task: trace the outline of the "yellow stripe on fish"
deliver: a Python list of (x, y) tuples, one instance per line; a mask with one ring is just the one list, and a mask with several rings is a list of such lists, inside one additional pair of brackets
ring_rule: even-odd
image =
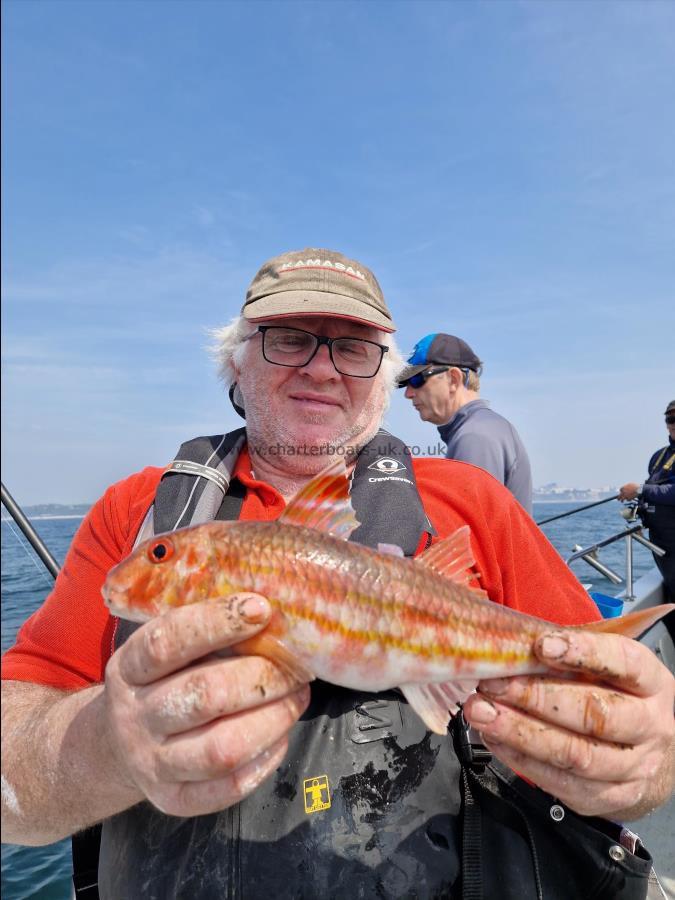
[[(473, 562), (467, 525), (412, 560), (346, 542), (357, 523), (349, 498), (349, 484), (342, 459), (335, 462), (298, 492), (277, 522), (212, 522), (152, 538), (110, 571), (102, 592), (112, 614), (142, 622), (170, 608), (249, 590), (268, 597), (274, 612), (267, 629), (233, 648), (236, 653), (267, 655), (303, 681), (316, 677), (350, 688), (375, 692), (398, 687), (431, 730), (444, 734), (450, 717), (481, 678), (545, 672), (531, 650), (537, 637), (552, 628), (550, 623), (491, 602), (483, 592), (469, 587)], [(584, 626), (596, 630), (611, 630), (635, 636), (675, 607), (673, 603), (618, 619)]]

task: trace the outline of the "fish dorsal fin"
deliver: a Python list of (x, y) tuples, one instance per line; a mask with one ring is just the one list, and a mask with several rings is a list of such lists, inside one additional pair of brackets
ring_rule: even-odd
[(348, 540), (350, 533), (360, 525), (354, 514), (349, 495), (349, 483), (344, 460), (340, 456), (313, 478), (292, 497), (278, 522), (311, 528)]
[(468, 585), (475, 576), (467, 570), (475, 563), (469, 539), (470, 530), (468, 524), (461, 527), (448, 537), (436, 543), (415, 558), (415, 562), (428, 568), (458, 584)]
[(450, 718), (456, 714), (459, 708), (469, 695), (475, 691), (477, 680), (472, 681), (450, 682), (426, 684), (401, 684), (400, 688), (410, 705), (432, 732), (442, 735), (446, 734)]

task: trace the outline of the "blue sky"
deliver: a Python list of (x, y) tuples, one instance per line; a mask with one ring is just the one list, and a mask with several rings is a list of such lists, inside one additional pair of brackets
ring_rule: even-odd
[[(312, 246), (337, 248), (374, 269), (397, 319), (402, 350), (430, 331), (445, 330), (465, 338), (486, 362), (482, 395), (515, 423), (531, 454), (535, 484), (603, 485), (643, 479), (648, 455), (666, 440), (662, 413), (675, 390), (675, 4), (668, 2), (206, 2), (4, 1), (2, 87), (3, 480), (20, 503), (92, 501), (112, 481), (147, 464), (165, 464), (185, 438), (238, 426), (205, 351), (207, 328), (226, 322), (237, 312), (250, 279), (264, 259), (284, 250)], [(388, 426), (413, 445), (436, 444), (436, 433), (396, 394)]]

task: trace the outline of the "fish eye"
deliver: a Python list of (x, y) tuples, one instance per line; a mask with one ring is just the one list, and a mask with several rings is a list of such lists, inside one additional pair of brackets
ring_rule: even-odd
[(151, 563), (155, 563), (164, 562), (173, 555), (174, 551), (173, 544), (165, 538), (157, 540), (150, 544), (147, 551), (147, 556)]

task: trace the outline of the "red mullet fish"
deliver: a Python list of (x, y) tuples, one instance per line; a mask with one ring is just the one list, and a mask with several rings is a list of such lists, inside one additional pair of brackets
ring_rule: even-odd
[[(242, 592), (255, 592), (269, 598), (274, 616), (262, 633), (233, 647), (233, 653), (270, 657), (305, 682), (315, 677), (350, 688), (375, 692), (398, 687), (429, 729), (444, 734), (451, 716), (482, 679), (548, 671), (533, 653), (533, 644), (542, 633), (568, 629), (491, 602), (483, 591), (469, 585), (475, 575), (468, 571), (474, 563), (466, 525), (414, 559), (375, 550), (347, 541), (358, 524), (352, 509), (344, 464), (340, 459), (310, 481), (292, 499), (279, 519), (273, 522), (212, 522), (157, 536), (143, 544), (110, 572), (101, 592), (113, 615), (142, 622), (172, 608)], [(619, 618), (578, 627), (636, 637), (674, 608), (675, 604), (666, 604)]]

